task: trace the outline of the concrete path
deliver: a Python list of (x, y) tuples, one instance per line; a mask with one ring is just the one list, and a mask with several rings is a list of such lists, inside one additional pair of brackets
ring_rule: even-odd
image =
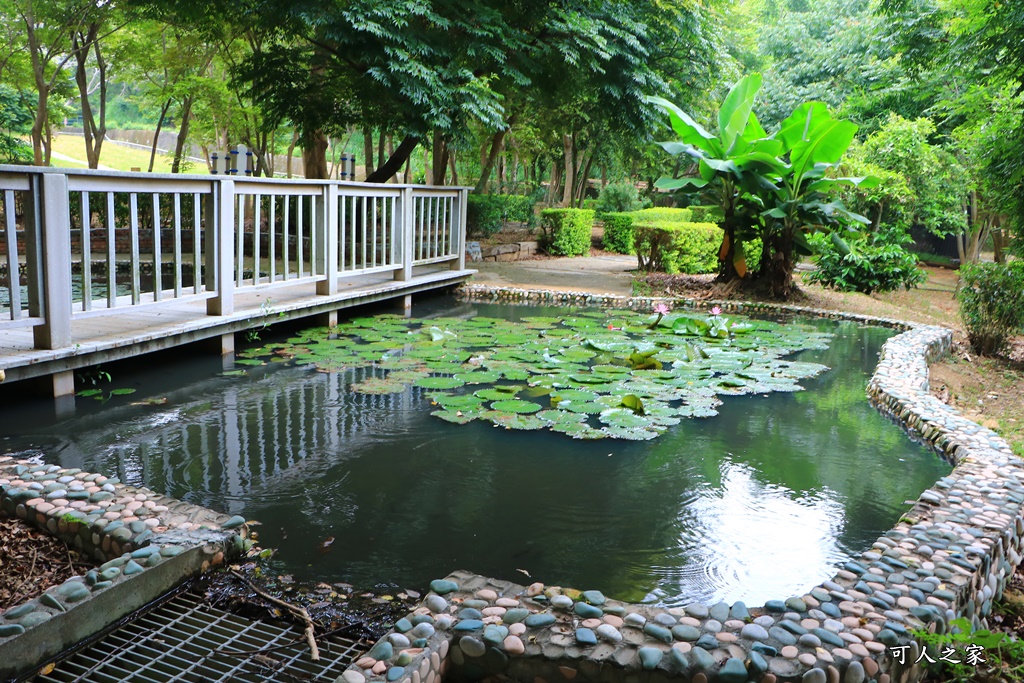
[(633, 272), (637, 266), (636, 256), (626, 255), (603, 255), (594, 257), (555, 258), (505, 262), (477, 262), (467, 263), (467, 267), (477, 269), (478, 273), (472, 278), (472, 282), (482, 284), (543, 289), (567, 290), (626, 295), (632, 295)]

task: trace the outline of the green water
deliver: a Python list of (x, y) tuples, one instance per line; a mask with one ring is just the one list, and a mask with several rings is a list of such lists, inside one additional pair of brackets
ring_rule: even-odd
[[(429, 391), (413, 387), (393, 396), (368, 396), (346, 391), (347, 385), (383, 371), (367, 369), (327, 374), (282, 363), (250, 371), (246, 377), (214, 377), (209, 366), (161, 368), (170, 385), (145, 387), (168, 401), (156, 406), (127, 405), (146, 391), (61, 423), (32, 428), (10, 411), (0, 422), (6, 448), (39, 455), (47, 461), (117, 476), (191, 502), (258, 520), (262, 545), (279, 549), (271, 570), (303, 580), (347, 581), (363, 588), (398, 586), (422, 590), (428, 581), (458, 568), (528, 584), (532, 580), (602, 591), (619, 599), (676, 605), (695, 600), (746, 600), (750, 605), (807, 591), (894, 524), (905, 505), (950, 469), (870, 408), (863, 391), (889, 330), (823, 321), (805, 321), (836, 334), (828, 350), (803, 352), (796, 359), (828, 364), (833, 370), (802, 382), (807, 392), (726, 398), (717, 418), (686, 420), (651, 442), (577, 441), (553, 433), (508, 431), (485, 424), (452, 425), (430, 416)], [(536, 315), (538, 310), (436, 301), (413, 312), (499, 316)], [(334, 538), (326, 553), (319, 547), (326, 538)]]

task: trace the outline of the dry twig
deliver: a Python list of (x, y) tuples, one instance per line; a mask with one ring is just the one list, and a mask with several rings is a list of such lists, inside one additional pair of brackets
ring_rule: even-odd
[(319, 661), (319, 651), (314, 637), (315, 631), (314, 623), (305, 608), (300, 607), (279, 599), (261, 590), (245, 577), (235, 571), (231, 571), (231, 574), (243, 582), (258, 595), (274, 604), (283, 607), (296, 617), (300, 619), (305, 625), (304, 635), (311, 651), (311, 661)]

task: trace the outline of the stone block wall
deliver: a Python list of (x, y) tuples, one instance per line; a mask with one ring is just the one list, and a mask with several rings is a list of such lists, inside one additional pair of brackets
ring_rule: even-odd
[[(952, 334), (943, 328), (792, 306), (671, 300), (467, 285), (460, 292), (467, 299), (651, 308), (657, 302), (694, 309), (715, 306), (734, 313), (783, 312), (846, 319), (903, 330), (887, 342), (866, 393), (875, 406), (954, 465), (954, 471), (923, 493), (897, 524), (833, 577), (799, 596), (781, 596), (760, 606), (694, 604), (672, 609), (615, 602), (595, 591), (579, 591), (536, 583), (527, 587), (461, 572), (433, 582), (421, 605), (388, 636), (392, 649), (377, 649), (339, 677), (347, 683), (420, 683), (418, 664), (425, 657), (439, 664), (425, 668), (458, 682), (498, 675), (539, 683), (570, 681), (678, 681), (731, 683), (793, 681), (805, 683), (914, 683), (928, 675), (926, 655), (938, 661), (939, 651), (923, 652), (912, 630), (945, 633), (953, 619), (965, 616), (980, 628), (1022, 556), (1024, 525), (1024, 463), (997, 434), (967, 420), (928, 393), (928, 362), (948, 353)], [(430, 640), (393, 639), (415, 620), (432, 628)]]
[(21, 674), (158, 597), (187, 578), (221, 564), (241, 553), (248, 542), (245, 521), (173, 499), (145, 489), (122, 485), (116, 478), (1, 456), (0, 461), (0, 508), (3, 514), (18, 517), (60, 539), (102, 565), (0, 614), (0, 680)]

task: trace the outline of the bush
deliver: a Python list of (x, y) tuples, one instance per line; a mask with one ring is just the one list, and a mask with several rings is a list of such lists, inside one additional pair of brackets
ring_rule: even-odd
[(468, 198), (467, 213), (467, 231), (469, 235), (487, 237), (499, 232), (507, 222), (521, 222), (532, 228), (536, 226), (536, 216), (534, 212), (535, 199), (531, 196), (517, 195), (492, 195), (470, 194)]
[(602, 188), (595, 207), (598, 213), (621, 213), (634, 211), (641, 208), (641, 203), (638, 196), (638, 191), (634, 184), (626, 181), (612, 183)]
[(902, 247), (901, 239), (874, 235), (865, 240), (852, 241), (845, 247), (822, 234), (812, 236), (811, 242), (818, 254), (817, 270), (807, 275), (807, 280), (840, 291), (854, 291), (866, 294), (894, 291), (901, 288), (910, 289), (917, 286), (925, 280), (925, 273), (918, 268), (916, 256)]
[(691, 209), (687, 208), (648, 208), (632, 212), (632, 214), (637, 222), (652, 223), (670, 223), (701, 222), (699, 221), (693, 221)]
[(692, 222), (699, 222), (717, 223), (721, 215), (721, 208), (716, 206), (690, 206), (691, 218)]
[(960, 269), (960, 285), (957, 295), (960, 306), (960, 314), (966, 328), (970, 343), (976, 352), (983, 355), (993, 354), (1003, 350), (1009, 337), (1024, 330), (1024, 262), (1014, 262), (1010, 264), (963, 264)]
[(602, 246), (605, 250), (623, 254), (631, 254), (635, 253), (633, 225), (635, 213), (609, 213), (603, 215), (604, 231)]
[(718, 255), (724, 232), (717, 225), (710, 223), (689, 223), (661, 222), (655, 223), (634, 224), (635, 244), (639, 270), (672, 273), (700, 274), (718, 272)]
[(556, 255), (577, 256), (589, 253), (595, 212), (591, 210), (581, 209), (548, 209), (541, 212), (541, 227), (544, 237), (543, 241), (546, 249), (552, 254)]

